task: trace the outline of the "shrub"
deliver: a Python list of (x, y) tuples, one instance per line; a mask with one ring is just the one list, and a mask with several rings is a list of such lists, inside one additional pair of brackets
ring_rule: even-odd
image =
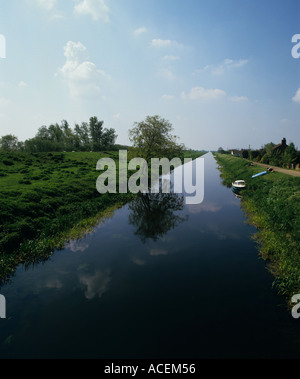
[(7, 166), (13, 166), (14, 164), (14, 162), (10, 160), (3, 160), (3, 164)]

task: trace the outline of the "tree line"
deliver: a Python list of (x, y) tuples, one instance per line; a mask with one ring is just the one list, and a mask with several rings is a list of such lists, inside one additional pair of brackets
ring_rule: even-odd
[[(103, 129), (104, 121), (99, 121), (97, 117), (91, 117), (88, 123), (75, 124), (74, 130), (70, 127), (67, 121), (63, 120), (60, 125), (56, 123), (49, 126), (44, 126), (40, 127), (35, 137), (24, 142), (20, 142), (16, 136), (10, 135), (3, 136), (0, 140), (0, 150), (5, 151), (23, 151), (33, 153), (46, 152), (95, 151), (116, 150), (123, 148), (127, 149), (128, 147), (115, 144), (117, 137), (115, 129)], [(153, 116), (147, 116), (144, 121), (134, 123), (134, 127), (129, 130), (129, 139), (137, 154), (148, 162), (152, 157), (163, 157), (171, 159), (175, 157), (183, 158), (185, 148), (184, 144), (178, 144), (178, 137), (172, 134), (173, 128), (172, 124), (167, 120), (157, 115)]]
[(88, 122), (83, 122), (80, 124), (75, 124), (75, 127), (72, 129), (67, 121), (63, 120), (60, 125), (56, 123), (49, 126), (44, 126), (40, 127), (35, 137), (24, 142), (19, 141), (17, 137), (13, 135), (7, 135), (0, 138), (0, 149), (3, 151), (23, 151), (35, 153), (42, 152), (47, 152), (94, 151), (112, 150), (117, 138), (116, 131), (111, 128), (104, 128), (104, 122), (97, 119), (97, 117), (91, 117)]
[[(260, 149), (255, 150), (249, 149), (245, 149), (241, 150), (239, 155), (246, 159), (279, 167), (290, 168), (295, 168), (296, 165), (300, 164), (300, 151), (296, 148), (294, 143), (292, 141), (289, 145), (288, 144), (284, 150), (276, 149), (276, 145), (272, 142), (266, 144)], [(231, 154), (232, 150), (225, 151), (221, 146), (218, 151), (220, 153), (227, 154)]]

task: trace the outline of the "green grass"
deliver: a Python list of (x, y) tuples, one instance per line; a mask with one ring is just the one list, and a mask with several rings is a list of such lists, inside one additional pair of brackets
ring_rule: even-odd
[[(100, 195), (96, 189), (96, 180), (101, 173), (96, 170), (96, 164), (100, 158), (112, 158), (116, 161), (118, 179), (118, 167), (119, 151), (116, 152), (88, 153), (40, 153), (36, 154), (16, 152), (12, 153), (6, 153), (0, 152), (0, 213), (1, 217), (0, 232), (0, 284), (11, 276), (19, 263), (27, 263), (47, 259), (53, 252), (55, 248), (62, 248), (70, 238), (74, 239), (79, 237), (98, 223), (101, 217), (110, 215), (113, 210), (127, 202), (134, 196), (130, 194), (108, 194)], [(202, 154), (196, 152), (184, 154), (194, 159)], [(128, 151), (128, 160), (134, 158), (137, 153), (133, 150)], [(129, 177), (134, 173), (128, 172)]]
[(300, 178), (290, 176), (275, 172), (258, 178), (252, 179), (254, 174), (264, 171), (262, 168), (249, 166), (249, 162), (243, 159), (225, 155), (217, 154), (217, 161), (221, 167), (222, 177), (225, 185), (230, 186), (232, 182), (238, 179), (246, 180), (247, 184), (247, 189), (243, 192), (242, 203), (243, 208), (249, 217), (249, 221), (258, 228), (258, 232), (255, 238), (258, 242), (261, 255), (268, 263), (268, 267), (273, 274), (275, 278), (274, 284), (282, 295), (286, 295), (289, 300), (295, 294), (300, 293), (300, 182)]
[(1, 216), (0, 235), (0, 280), (8, 277), (19, 262), (28, 262), (32, 259), (45, 259), (52, 253), (55, 247), (60, 247), (70, 235), (78, 234), (79, 230), (90, 227), (92, 221), (96, 222), (97, 218), (108, 209), (126, 203), (131, 196), (130, 194), (120, 194), (100, 195), (96, 189), (96, 180), (100, 173), (95, 170), (98, 159), (110, 157), (117, 161), (118, 152), (109, 152), (105, 153), (43, 153), (39, 154), (19, 153), (0, 153), (0, 212)]

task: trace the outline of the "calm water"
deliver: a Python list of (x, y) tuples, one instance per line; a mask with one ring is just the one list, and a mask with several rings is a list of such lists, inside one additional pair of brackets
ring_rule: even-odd
[(294, 320), (286, 309), (283, 301), (272, 288), (272, 279), (258, 253), (251, 236), (256, 230), (249, 226), (240, 208), (240, 202), (231, 191), (222, 185), (217, 165), (209, 153), (205, 158), (205, 201), (200, 205), (185, 205), (183, 199), (176, 195), (143, 196), (116, 212), (114, 217), (99, 225), (93, 233), (78, 241), (71, 242), (63, 251), (57, 251), (48, 262), (26, 269), (20, 265), (12, 282), (0, 290), (7, 300), (7, 320), (0, 320), (0, 356), (15, 358), (258, 358), (300, 357), (300, 320)]

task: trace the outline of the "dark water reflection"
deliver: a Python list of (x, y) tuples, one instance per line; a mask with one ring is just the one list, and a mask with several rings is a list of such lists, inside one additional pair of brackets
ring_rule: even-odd
[(49, 261), (26, 270), (20, 266), (12, 283), (3, 287), (0, 292), (7, 298), (7, 320), (0, 320), (0, 356), (16, 358), (257, 358), (300, 357), (300, 320), (294, 320), (286, 309), (284, 302), (272, 288), (272, 278), (266, 269), (265, 263), (259, 259), (257, 250), (251, 236), (256, 230), (247, 224), (240, 207), (240, 202), (229, 189), (223, 186), (213, 157), (210, 153), (205, 158), (205, 201), (199, 205), (185, 205), (182, 197), (175, 195), (144, 195), (116, 212), (113, 218), (99, 225), (93, 233), (78, 241), (71, 241), (63, 251), (56, 252)]
[(130, 213), (129, 216), (129, 224), (134, 226), (136, 230), (135, 235), (139, 236), (142, 242), (146, 243), (149, 239), (155, 242), (162, 238), (171, 230), (177, 227), (182, 221), (187, 221), (188, 217), (181, 217), (178, 212), (184, 210), (184, 197), (173, 193), (167, 194), (157, 193), (159, 194), (150, 193), (148, 194), (142, 194), (133, 202), (129, 206)]

